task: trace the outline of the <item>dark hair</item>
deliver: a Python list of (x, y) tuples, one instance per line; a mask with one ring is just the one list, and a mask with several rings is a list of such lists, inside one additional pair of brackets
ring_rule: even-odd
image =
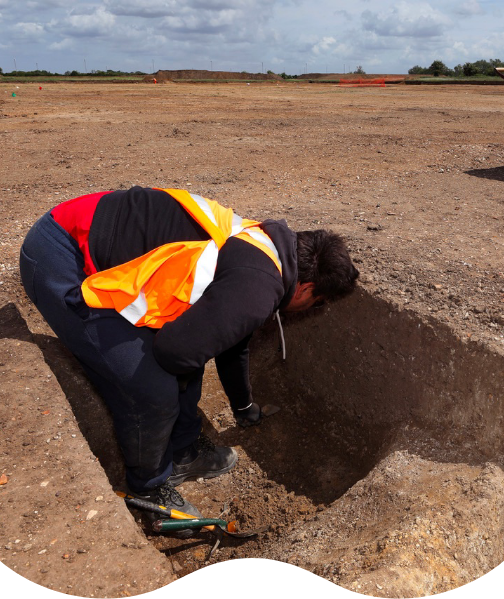
[(316, 297), (320, 296), (328, 300), (333, 300), (348, 294), (354, 290), (359, 271), (354, 267), (343, 239), (338, 235), (329, 230), (297, 231), (298, 283), (314, 283), (313, 295)]

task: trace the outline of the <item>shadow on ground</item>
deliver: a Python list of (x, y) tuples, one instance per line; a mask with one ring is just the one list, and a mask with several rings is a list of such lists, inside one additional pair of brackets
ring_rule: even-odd
[(504, 181), (504, 166), (500, 166), (502, 167), (497, 167), (485, 169), (472, 169), (465, 172), (466, 174), (477, 177), (492, 180)]

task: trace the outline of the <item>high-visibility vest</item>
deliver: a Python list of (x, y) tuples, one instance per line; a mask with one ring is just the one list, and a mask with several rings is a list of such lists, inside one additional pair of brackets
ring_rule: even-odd
[(201, 296), (214, 277), (219, 251), (229, 237), (236, 237), (253, 245), (266, 253), (282, 274), (282, 266), (277, 250), (272, 241), (259, 226), (260, 222), (241, 218), (230, 209), (225, 208), (214, 201), (192, 194), (184, 190), (163, 189), (172, 197), (181, 204), (197, 223), (210, 235), (211, 239), (202, 241), (184, 241), (168, 243), (126, 263), (92, 274), (85, 279), (82, 285), (82, 294), (87, 305), (94, 308), (113, 308), (134, 325), (160, 328), (166, 323), (174, 320), (193, 305)]

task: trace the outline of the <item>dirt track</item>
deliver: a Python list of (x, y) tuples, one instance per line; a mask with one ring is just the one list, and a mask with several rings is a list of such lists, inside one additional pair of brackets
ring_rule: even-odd
[[(217, 515), (225, 507), (244, 529), (267, 524), (270, 530), (254, 542), (225, 541), (212, 561), (244, 557), (269, 557), (294, 563), (355, 591), (382, 597), (420, 596), (448, 590), (478, 577), (502, 561), (503, 444), (500, 439), (502, 383), (504, 272), (503, 265), (504, 103), (502, 87), (393, 85), (385, 88), (341, 88), (337, 86), (283, 83), (194, 85), (173, 83), (164, 85), (22, 85), (17, 88), (0, 83), (1, 201), (2, 248), (0, 298), (3, 387), (0, 473), (8, 478), (0, 488), (1, 519), (0, 560), (30, 579), (69, 594), (112, 597), (145, 592), (206, 565), (208, 536), (189, 543), (151, 535), (147, 528), (138, 528), (112, 489), (122, 486), (122, 469), (106, 414), (75, 364), (54, 339), (20, 289), (17, 256), (25, 232), (38, 217), (59, 202), (95, 190), (135, 186), (182, 187), (230, 205), (249, 218), (285, 218), (294, 229), (331, 227), (345, 235), (362, 274), (361, 291), (338, 310), (287, 324), (288, 366), (278, 365), (275, 338), (266, 330), (256, 348), (254, 383), (260, 403), (278, 403), (283, 410), (253, 430), (238, 431), (210, 365), (202, 405), (206, 429), (214, 439), (237, 446), (241, 461), (236, 470), (218, 481), (184, 483), (181, 491), (207, 515)], [(477, 390), (464, 377), (442, 381), (435, 367), (447, 354), (458, 356), (454, 368), (476, 355), (471, 372), (480, 377)], [(427, 381), (405, 406), (399, 402), (413, 385), (408, 373)], [(388, 398), (380, 386), (404, 370)], [(422, 369), (397, 359), (407, 353), (421, 359)], [(375, 424), (400, 436), (369, 434)], [(382, 403), (377, 404), (371, 390), (379, 385)], [(333, 387), (336, 408), (325, 405)], [(36, 499), (24, 490), (29, 484), (37, 487)], [(396, 348), (413, 338), (414, 349)], [(144, 571), (147, 560), (157, 574)], [(88, 568), (95, 577), (79, 577)], [(386, 368), (388, 379), (377, 384)], [(320, 378), (331, 379), (322, 390)]]

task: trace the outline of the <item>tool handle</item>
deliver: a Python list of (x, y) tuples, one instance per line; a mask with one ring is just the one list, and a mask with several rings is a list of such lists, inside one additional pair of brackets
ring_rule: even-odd
[[(140, 509), (144, 509), (161, 516), (164, 518), (172, 518), (178, 520), (195, 520), (194, 516), (177, 510), (171, 509), (171, 510), (165, 507), (140, 498), (137, 498), (120, 491), (116, 491), (116, 494), (120, 497), (124, 499), (127, 504)], [(228, 523), (219, 519), (219, 522), (223, 522), (224, 529), (229, 532), (233, 532), (236, 530), (235, 521)], [(204, 527), (211, 531), (215, 529), (215, 524), (211, 524)]]
[(123, 492), (116, 491), (116, 494), (120, 497), (124, 498), (125, 502), (129, 505), (150, 511), (157, 514), (162, 515), (167, 518), (184, 519), (194, 519), (195, 515), (188, 514), (177, 510), (171, 509), (171, 510), (161, 505), (157, 505), (149, 501), (129, 495)]
[[(169, 519), (171, 510), (163, 506), (155, 504), (149, 501), (140, 498), (136, 498), (132, 496), (117, 492), (118, 495), (124, 498), (125, 502), (129, 505), (140, 509), (144, 509), (162, 516)], [(190, 518), (192, 516), (187, 516)]]
[[(236, 532), (236, 520), (228, 523), (222, 520), (218, 519), (214, 524), (217, 524), (227, 532)], [(183, 519), (190, 519), (195, 518), (189, 514), (181, 512), (177, 510), (171, 509), (170, 514), (171, 518), (180, 520)], [(204, 526), (209, 530), (213, 530), (214, 526), (210, 525), (212, 523), (208, 522), (209, 526)], [(206, 520), (211, 520), (210, 518)]]
[(199, 518), (201, 519), (183, 520), (157, 520), (152, 525), (153, 530), (157, 532), (171, 532), (189, 529), (193, 529), (208, 528), (211, 524), (213, 529), (216, 525), (220, 527), (226, 527), (226, 522), (222, 520), (213, 518)]
[(172, 509), (171, 511), (170, 509), (170, 517), (176, 519), (181, 520), (181, 519), (185, 520), (189, 519), (190, 520), (194, 520), (196, 517), (193, 515), (179, 511), (179, 510)]

